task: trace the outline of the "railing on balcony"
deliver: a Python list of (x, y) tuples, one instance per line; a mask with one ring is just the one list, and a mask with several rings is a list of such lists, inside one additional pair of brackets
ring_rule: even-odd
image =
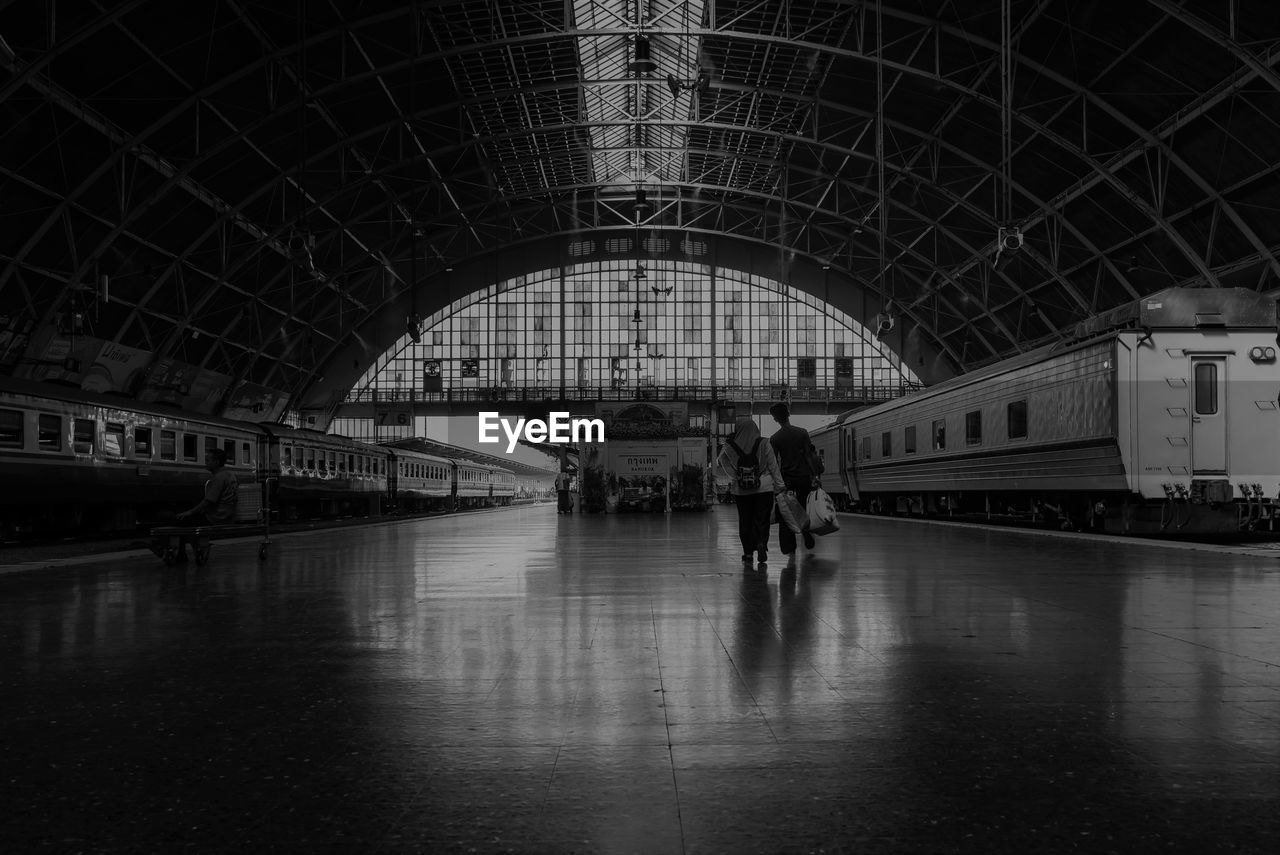
[(553, 400), (602, 401), (775, 401), (787, 398), (795, 402), (864, 404), (891, 400), (924, 388), (919, 384), (901, 383), (835, 387), (779, 386), (645, 386), (561, 386), (457, 388), (430, 392), (411, 387), (352, 390), (345, 398), (345, 404), (407, 403), (536, 402)]

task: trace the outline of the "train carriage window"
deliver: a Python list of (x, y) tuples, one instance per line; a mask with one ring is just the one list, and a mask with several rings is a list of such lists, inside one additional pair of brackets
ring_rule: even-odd
[(152, 428), (137, 427), (134, 431), (134, 456), (137, 458), (144, 458), (149, 459), (152, 455)]
[(1195, 414), (1200, 415), (1212, 415), (1217, 413), (1218, 409), (1217, 378), (1217, 365), (1207, 362), (1202, 362), (1195, 365), (1194, 374), (1194, 382)]
[(198, 437), (190, 434), (183, 434), (183, 461), (198, 461)]
[(336, 472), (340, 474), (345, 474), (348, 470), (347, 461), (347, 455), (339, 453), (336, 457)]
[(1025, 400), (1009, 402), (1007, 407), (1008, 435), (1010, 439), (1027, 437), (1027, 404)]
[(219, 440), (215, 437), (205, 437), (204, 450), (204, 454), (201, 462), (207, 459), (211, 452), (219, 448)]
[(933, 450), (946, 450), (946, 420), (934, 420), (932, 427), (933, 439)]
[(331, 472), (336, 472), (336, 460), (337, 456), (335, 452), (331, 451), (327, 453), (329, 468)]
[(21, 448), (24, 444), (23, 415), (21, 411), (0, 409), (0, 447), (13, 448)]
[(906, 454), (912, 454), (916, 453), (916, 429), (914, 425), (904, 428), (904, 449)]
[(365, 471), (364, 462), (364, 456), (354, 456), (355, 474), (359, 475), (363, 475)]
[(105, 426), (104, 437), (104, 452), (109, 455), (120, 457), (124, 457), (125, 435), (124, 425), (120, 423), (112, 423), (108, 422)]
[(316, 464), (315, 449), (308, 447), (305, 450), (306, 471), (316, 471)]
[(328, 474), (328, 459), (324, 451), (320, 451), (317, 456), (318, 464), (318, 472), (322, 475)]
[(982, 439), (982, 430), (981, 411), (973, 411), (966, 413), (965, 417), (966, 423), (966, 445), (976, 445), (981, 443)]
[(231, 466), (236, 466), (235, 441), (230, 439), (223, 440), (223, 449), (225, 457), (226, 465)]
[(73, 447), (74, 452), (80, 454), (92, 454), (94, 450), (94, 436), (96, 432), (96, 420), (74, 418)]
[(293, 448), (290, 444), (283, 446), (283, 453), (282, 462), (284, 467), (293, 467), (294, 463), (293, 458)]
[(246, 466), (250, 466), (252, 463), (252, 447), (250, 442), (243, 442), (241, 445), (242, 455), (241, 462)]
[(891, 457), (891, 431), (883, 431), (881, 438), (881, 453), (882, 457)]
[(176, 461), (176, 434), (174, 431), (162, 430), (160, 434), (160, 456), (162, 460)]
[(40, 414), (38, 418), (38, 448), (43, 451), (62, 451), (62, 416), (51, 414)]

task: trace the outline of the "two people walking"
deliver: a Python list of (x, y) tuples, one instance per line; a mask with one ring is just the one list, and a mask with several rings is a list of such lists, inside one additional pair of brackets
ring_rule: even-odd
[[(765, 442), (754, 419), (746, 416), (737, 420), (733, 437), (727, 442), (717, 460), (717, 468), (729, 479), (739, 518), (739, 535), (743, 549), (742, 561), (751, 562), (753, 552), (761, 564), (767, 561), (771, 514), (777, 496), (791, 489), (803, 507), (810, 492), (816, 485), (821, 466), (816, 457), (807, 431), (790, 424), (790, 411), (785, 403), (776, 403), (769, 410), (780, 428)], [(784, 555), (793, 555), (797, 547), (796, 534), (784, 523), (780, 525), (779, 546)], [(806, 548), (813, 549), (815, 542), (812, 534), (805, 530), (802, 534)]]

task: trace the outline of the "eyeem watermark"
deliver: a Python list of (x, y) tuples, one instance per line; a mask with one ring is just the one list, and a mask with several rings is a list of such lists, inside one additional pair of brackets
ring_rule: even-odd
[(508, 438), (507, 453), (513, 452), (520, 438), (536, 443), (547, 442), (554, 444), (565, 444), (583, 442), (604, 442), (604, 423), (602, 419), (570, 418), (569, 412), (549, 412), (549, 420), (517, 418), (514, 425), (494, 411), (478, 412), (479, 420), (478, 442), (483, 443), (497, 443), (502, 440), (497, 434), (499, 426)]

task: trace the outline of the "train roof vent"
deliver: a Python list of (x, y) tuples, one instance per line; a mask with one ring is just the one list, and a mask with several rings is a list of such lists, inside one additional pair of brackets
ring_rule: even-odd
[(1195, 315), (1195, 325), (1198, 327), (1222, 327), (1226, 325), (1222, 312), (1197, 312)]

